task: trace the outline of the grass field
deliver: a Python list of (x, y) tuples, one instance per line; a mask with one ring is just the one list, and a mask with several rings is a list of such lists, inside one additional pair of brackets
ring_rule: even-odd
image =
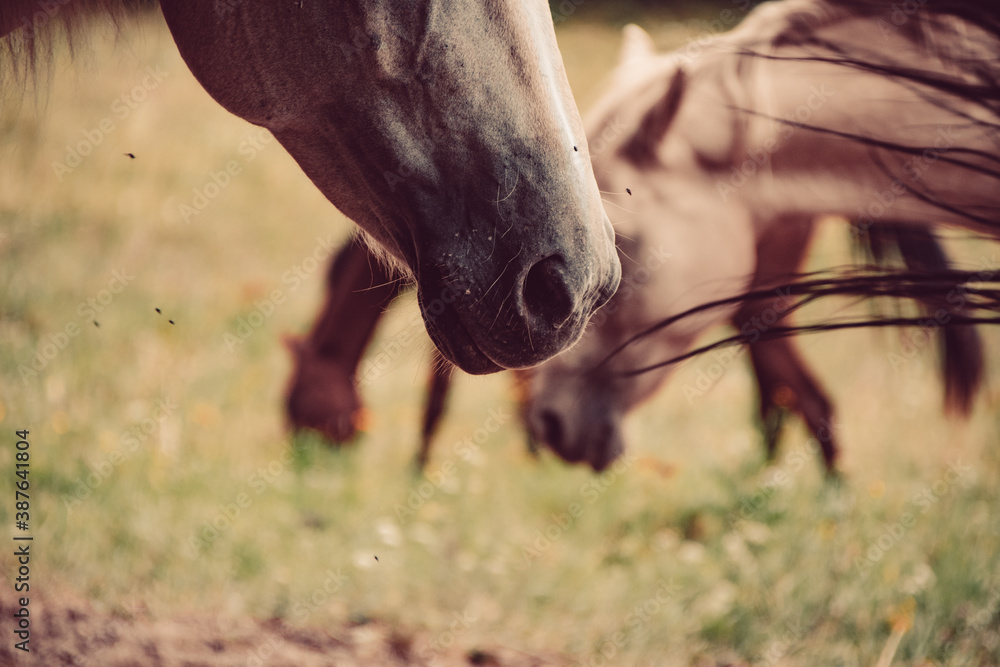
[[(997, 332), (986, 331), (992, 383), (967, 423), (943, 417), (931, 346), (895, 364), (904, 346), (898, 333), (855, 332), (802, 339), (800, 345), (837, 402), (847, 479), (838, 488), (824, 484), (807, 433), (794, 423), (782, 442), (783, 459), (765, 468), (753, 420), (753, 384), (745, 354), (730, 362), (711, 355), (686, 363), (659, 396), (629, 419), (629, 457), (603, 476), (526, 454), (507, 378), (461, 376), (426, 479), (411, 473), (429, 342), (393, 347), (393, 367), (364, 388), (371, 419), (355, 446), (336, 451), (307, 436), (288, 442), (279, 405), (290, 362), (280, 336), (306, 330), (319, 303), (325, 258), (351, 229), (268, 134), (226, 113), (195, 84), (157, 13), (126, 27), (117, 40), (98, 32), (73, 62), (61, 48), (43, 93), (3, 94), (0, 127), (0, 518), (6, 536), (15, 532), (15, 430), (30, 429), (31, 594), (74, 594), (111, 616), (135, 614), (137, 600), (150, 620), (172, 618), (196, 609), (227, 617), (280, 618), (293, 627), (344, 628), (375, 619), (403, 637), (420, 637), (410, 661), (433, 665), (437, 657), (502, 646), (562, 664), (681, 665), (1000, 665), (1000, 387)], [(557, 26), (572, 85), (586, 108), (615, 58), (622, 16), (579, 10)], [(671, 48), (705, 27), (661, 15), (643, 20), (660, 45)], [(818, 267), (848, 258), (844, 230), (825, 227), (810, 261)], [(379, 349), (412, 324), (417, 309), (411, 295), (400, 298), (374, 345)], [(0, 549), (0, 598), (11, 600), (17, 563), (9, 540)], [(955, 242), (967, 266), (999, 263), (996, 246)], [(715, 363), (726, 367), (723, 377), (699, 397), (684, 391)], [(489, 418), (504, 423), (484, 440)], [(467, 456), (467, 438), (480, 440), (478, 450)]]

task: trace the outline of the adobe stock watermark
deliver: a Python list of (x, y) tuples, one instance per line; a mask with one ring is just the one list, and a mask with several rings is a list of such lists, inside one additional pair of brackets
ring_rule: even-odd
[(73, 0), (40, 0), (34, 4), (39, 10), (21, 16), (21, 28), (30, 33), (43, 28), (58, 14), (61, 9)]
[(732, 28), (752, 6), (751, 0), (731, 0), (732, 4), (736, 5), (736, 10), (727, 8), (720, 11), (716, 18), (711, 20), (695, 19), (684, 22), (686, 26), (697, 31), (697, 34), (687, 41), (684, 45), (670, 54), (671, 58), (678, 64), (687, 64), (692, 62), (700, 56), (704, 48), (715, 43), (716, 37)]
[[(148, 609), (136, 593), (134, 587), (130, 593), (129, 600), (123, 603), (121, 611), (122, 616), (116, 615), (110, 619), (102, 622), (102, 631), (108, 637), (121, 636), (127, 636), (135, 631), (134, 620), (141, 617)], [(74, 663), (80, 667), (88, 667), (92, 665), (99, 667), (103, 667), (109, 663), (100, 657), (111, 648), (117, 646), (115, 642), (101, 642), (94, 645), (92, 649), (86, 655), (80, 654), (74, 656)]]
[(637, 457), (631, 453), (626, 453), (612, 464), (610, 468), (581, 485), (579, 492), (586, 504), (580, 501), (574, 501), (568, 504), (564, 512), (550, 514), (550, 519), (544, 527), (536, 530), (530, 542), (521, 546), (519, 550), (520, 557), (516, 564), (517, 569), (524, 571), (537, 559), (551, 548), (585, 514), (587, 506), (592, 505), (623, 475), (632, 467)]
[(453, 620), (447, 629), (437, 634), (428, 645), (419, 652), (421, 659), (432, 665), (435, 663), (438, 654), (445, 651), (455, 644), (456, 639), (469, 630), (479, 618), (466, 609), (461, 613), (453, 612)]
[(745, 526), (747, 522), (752, 521), (754, 516), (779, 490), (788, 486), (796, 473), (806, 465), (808, 460), (814, 460), (817, 454), (822, 451), (822, 444), (831, 440), (839, 425), (835, 420), (823, 423), (817, 432), (817, 437), (811, 437), (803, 444), (788, 452), (783, 459), (780, 465), (773, 469), (750, 496), (743, 498), (739, 505), (738, 511), (731, 511), (727, 514), (726, 521), (730, 529), (739, 529)]
[(409, 153), (407, 162), (401, 162), (395, 171), (383, 171), (383, 176), (391, 192), (395, 192), (397, 186), (419, 172), (421, 161), (426, 167), (430, 157), (435, 151), (438, 144), (449, 140), (445, 130), (435, 126), (426, 133), (411, 137), (411, 141), (415, 144)]
[(244, 489), (237, 493), (230, 501), (219, 504), (217, 510), (212, 517), (204, 521), (185, 545), (187, 554), (190, 558), (197, 558), (223, 534), (230, 529), (253, 504), (255, 500), (269, 488), (289, 467), (293, 460), (292, 445), (286, 442), (282, 443), (283, 451), (279, 457), (270, 461), (266, 466), (262, 466), (248, 476), (244, 484)]
[(744, 186), (764, 167), (769, 163), (771, 158), (796, 132), (799, 127), (809, 122), (815, 112), (822, 108), (836, 92), (828, 87), (826, 83), (809, 86), (805, 101), (789, 113), (784, 115), (776, 136), (770, 136), (758, 147), (747, 151), (747, 156), (741, 163), (731, 166), (728, 180), (716, 179), (716, 188), (721, 200), (725, 203), (731, 195)]
[(882, 532), (876, 539), (872, 541), (862, 555), (855, 558), (854, 565), (856, 572), (862, 575), (867, 573), (882, 559), (884, 555), (898, 544), (909, 530), (916, 525), (919, 515), (925, 514), (944, 497), (950, 494), (957, 484), (967, 489), (972, 483), (971, 476), (972, 468), (956, 459), (950, 463), (946, 473), (936, 481), (923, 487), (911, 497), (910, 502), (914, 509), (905, 511), (896, 522), (884, 525)]
[[(727, 346), (713, 353), (711, 362), (706, 366), (698, 370), (694, 383), (686, 383), (681, 390), (690, 405), (694, 403), (695, 399), (702, 396), (718, 383), (742, 352), (743, 348), (739, 346)], [(771, 300), (770, 305), (741, 325), (740, 332), (747, 344), (754, 344), (795, 305), (790, 298), (791, 287), (786, 287), (783, 292), (781, 288), (775, 290), (775, 298)]]
[(876, 20), (876, 24), (883, 38), (886, 39), (897, 32), (919, 11), (922, 6), (926, 4), (927, 0), (905, 0), (902, 2), (893, 3), (890, 7), (885, 17), (880, 17)]
[[(862, 235), (878, 221), (888, 215), (899, 198), (908, 193), (910, 189), (903, 179), (897, 177), (884, 189), (875, 193), (873, 201), (857, 209), (851, 232), (856, 235)], [(903, 165), (903, 170), (908, 181), (913, 182), (923, 180), (924, 174), (946, 153), (958, 142), (957, 128), (952, 125), (938, 128), (932, 145), (925, 148), (920, 154), (911, 156)]]
[(82, 130), (82, 139), (74, 144), (67, 144), (65, 148), (66, 153), (62, 162), (52, 161), (52, 167), (59, 182), (83, 163), (84, 159), (93, 153), (109, 134), (113, 133), (129, 116), (169, 74), (158, 67), (148, 66), (144, 69), (147, 74), (139, 83), (115, 99), (110, 106), (110, 115), (103, 118), (93, 127)]
[(647, 248), (648, 255), (641, 266), (624, 270), (619, 287), (611, 300), (597, 311), (589, 320), (588, 327), (602, 327), (606, 321), (621, 309), (624, 304), (637, 297), (648, 299), (651, 295), (645, 290), (645, 286), (650, 280), (653, 274), (665, 266), (668, 259), (673, 257), (674, 253), (666, 251), (665, 247), (661, 246)]
[(550, 4), (552, 19), (554, 25), (558, 25), (566, 20), (576, 12), (578, 8), (584, 4), (587, 0), (562, 0), (556, 5)]
[(444, 287), (436, 298), (426, 302), (422, 312), (415, 313), (401, 330), (380, 345), (378, 349), (366, 356), (362, 370), (357, 374), (356, 387), (362, 387), (370, 384), (394, 368), (396, 363), (413, 343), (422, 339), (420, 333), (425, 327), (424, 317), (432, 321), (444, 313), (459, 297), (468, 295), (472, 285), (470, 276), (464, 275), (456, 277), (455, 281)]
[[(956, 314), (960, 313), (967, 300), (968, 288), (964, 285), (959, 285), (949, 291), (945, 298), (948, 307), (937, 308), (928, 318), (918, 321), (917, 330), (903, 334), (903, 341), (899, 352), (893, 351), (888, 352), (888, 359), (891, 369), (895, 372), (917, 356), (919, 352), (931, 342), (939, 332), (940, 328), (948, 325)], [(998, 265), (996, 254), (989, 259), (981, 258), (981, 268), (972, 282), (991, 280), (996, 273)]]
[(591, 158), (595, 158), (605, 152), (610, 145), (625, 132), (627, 128), (623, 123), (619, 116), (616, 115), (602, 127), (600, 133), (595, 137), (589, 138), (587, 143)]
[(157, 400), (149, 416), (134, 424), (120, 435), (116, 448), (90, 465), (91, 473), (77, 480), (71, 493), (64, 493), (62, 497), (63, 504), (69, 514), (91, 496), (93, 492), (112, 476), (118, 466), (132, 458), (142, 445), (147, 442), (166, 420), (170, 418), (179, 409), (179, 405), (168, 398)]
[[(398, 523), (403, 524), (412, 517), (441, 489), (453, 479), (458, 471), (458, 467), (453, 460), (445, 460), (438, 469), (426, 472), (426, 478), (409, 491), (405, 504), (396, 502), (394, 510)], [(452, 453), (466, 462), (471, 462), (480, 454), (482, 445), (505, 424), (510, 421), (511, 417), (502, 407), (491, 409), (482, 424), (460, 440), (452, 444)]]
[(289, 296), (299, 289), (306, 281), (308, 277), (324, 266), (337, 247), (332, 235), (325, 237), (317, 237), (313, 251), (281, 273), (281, 282), (287, 289), (274, 288), (265, 298), (255, 300), (251, 312), (238, 317), (234, 329), (223, 334), (222, 341), (228, 351), (232, 354), (264, 325), (287, 300)]
[(625, 646), (629, 640), (641, 634), (652, 620), (670, 600), (678, 597), (682, 588), (671, 579), (667, 580), (661, 578), (657, 583), (658, 587), (655, 593), (643, 602), (632, 608), (622, 621), (626, 629), (615, 632), (609, 639), (602, 642), (596, 655), (592, 656), (587, 664), (591, 667), (601, 667), (618, 664), (614, 659)]
[(330, 599), (337, 594), (350, 579), (347, 575), (343, 574), (342, 569), (326, 569), (324, 581), (308, 595), (292, 602), (288, 607), (293, 621), (298, 624), (305, 624), (314, 612), (319, 610), (329, 603)]
[(222, 168), (217, 170), (209, 170), (203, 183), (192, 188), (192, 196), (189, 201), (174, 205), (175, 198), (171, 197), (163, 206), (163, 215), (169, 220), (173, 220), (176, 213), (186, 225), (199, 215), (231, 185), (236, 177), (243, 173), (244, 167), (251, 162), (270, 144), (274, 142), (274, 136), (267, 130), (262, 128), (256, 132), (246, 137), (238, 145), (237, 152), (241, 159), (229, 159)]
[[(60, 330), (42, 337), (36, 348), (35, 353), (29, 362), (19, 364), (18, 369), (22, 382), (26, 385), (46, 369), (51, 362), (59, 356), (82, 331), (83, 323), (77, 320), (70, 320)], [(83, 320), (96, 322), (95, 318), (107, 308), (135, 277), (124, 268), (111, 271), (112, 277), (102, 289), (78, 304), (77, 313)]]
[(754, 667), (771, 667), (779, 663), (805, 635), (805, 629), (800, 620), (795, 621), (786, 621), (785, 626), (785, 631), (780, 639), (773, 639), (757, 660), (752, 663)]
[[(294, 622), (301, 625), (306, 623), (312, 614), (324, 607), (342, 588), (349, 581), (349, 577), (343, 573), (341, 568), (328, 569), (323, 573), (325, 577), (322, 583), (306, 596), (295, 600), (288, 606)], [(271, 635), (256, 644), (253, 648), (247, 649), (246, 658), (243, 664), (247, 667), (265, 667), (279, 652), (286, 641), (280, 636)]]

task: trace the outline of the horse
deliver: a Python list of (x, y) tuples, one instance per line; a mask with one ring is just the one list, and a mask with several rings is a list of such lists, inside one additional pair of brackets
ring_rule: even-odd
[[(727, 319), (749, 335), (777, 325), (784, 306), (734, 301), (729, 307), (706, 310), (626, 346), (608, 362), (607, 353), (666, 316), (749, 288), (762, 288), (794, 273), (818, 215), (853, 217), (859, 230), (888, 239), (895, 236), (907, 266), (930, 273), (947, 262), (925, 226), (930, 221), (994, 231), (982, 212), (995, 209), (995, 174), (989, 165), (997, 156), (971, 146), (991, 132), (990, 110), (968, 100), (984, 70), (975, 68), (955, 80), (961, 44), (935, 50), (930, 35), (964, 34), (973, 53), (998, 40), (951, 10), (914, 16), (906, 30), (885, 28), (885, 54), (867, 49), (882, 6), (790, 1), (758, 7), (734, 32), (717, 37), (695, 58), (689, 49), (657, 56), (646, 34), (630, 26), (613, 85), (589, 119), (588, 134), (605, 142), (593, 162), (602, 191), (622, 202), (614, 212), (626, 276), (621, 293), (601, 312), (578, 346), (529, 373), (527, 420), (530, 433), (568, 461), (585, 461), (602, 470), (622, 452), (620, 421), (626, 412), (653, 393), (666, 377), (666, 368), (627, 378), (625, 372), (684, 352), (703, 331)], [(829, 401), (788, 340), (761, 340), (749, 345), (761, 396), (760, 411), (769, 452), (773, 453), (783, 405), (801, 414), (822, 445), (826, 469), (834, 471), (837, 449)], [(976, 334), (967, 327), (945, 327), (946, 404), (967, 412), (981, 377), (981, 352)], [(926, 191), (924, 177), (936, 165), (934, 179), (942, 178), (960, 208)], [(942, 303), (928, 295), (923, 304), (950, 317), (961, 310), (961, 304)], [(908, 156), (902, 166), (909, 181), (893, 177), (886, 160), (897, 153)], [(853, 128), (854, 111), (865, 103), (871, 108), (870, 129)], [(954, 108), (929, 92), (946, 90), (972, 108)], [(804, 103), (796, 107), (787, 98), (791, 84), (803, 81)], [(894, 128), (891, 119), (923, 115), (933, 122)], [(630, 289), (629, 267), (651, 283), (640, 290)], [(838, 54), (841, 49), (866, 55), (867, 68)], [(784, 92), (785, 98), (758, 96), (759, 88)], [(961, 129), (941, 126), (946, 117), (962, 119)], [(812, 158), (825, 152), (837, 158), (827, 165)], [(893, 59), (904, 57), (921, 68), (905, 68)], [(825, 109), (831, 126), (813, 123)], [(770, 310), (771, 320), (761, 326), (760, 313)], [(783, 116), (778, 108), (783, 101), (790, 108)]]
[[(536, 370), (531, 377), (529, 431), (569, 460), (586, 460), (601, 469), (622, 453), (620, 425), (622, 414), (652, 394), (670, 372), (670, 365), (651, 361), (677, 359), (709, 328), (728, 319), (738, 322), (745, 340), (790, 359), (779, 340), (765, 340), (784, 308), (777, 296), (753, 307), (773, 310), (771, 321), (751, 318), (745, 294), (771, 288), (794, 270), (794, 252), (766, 250), (801, 243), (821, 215), (853, 219), (856, 229), (878, 233), (944, 224), (996, 237), (1000, 151), (1000, 21), (995, 10), (968, 3), (926, 3), (900, 19), (889, 3), (788, 0), (758, 6), (735, 30), (698, 43), (702, 50), (656, 55), (648, 36), (636, 27), (627, 29), (625, 52), (610, 88), (587, 120), (588, 135), (609, 137), (593, 166), (619, 236), (633, 241), (622, 247), (626, 277), (655, 260), (658, 247), (674, 253), (650, 274), (643, 293), (657, 294), (656, 300), (619, 297), (620, 307), (600, 326), (591, 326), (579, 344)], [(977, 349), (971, 349), (948, 383), (952, 401), (967, 406), (983, 372)], [(961, 320), (966, 298), (960, 291), (926, 299), (945, 331)], [(837, 450), (828, 446), (823, 453), (830, 469)], [(972, 340), (960, 325), (954, 340)], [(691, 310), (690, 317), (670, 317)]]
[[(228, 111), (271, 132), (329, 201), (358, 225), (385, 261), (390, 261), (416, 283), (422, 315), (431, 338), (449, 360), (472, 374), (538, 364), (578, 340), (590, 315), (613, 295), (621, 276), (611, 228), (594, 179), (587, 142), (558, 51), (549, 7), (544, 1), (489, 0), (483, 3), (348, 1), (269, 2), (265, 0), (160, 1), (161, 12), (184, 61), (208, 94)], [(15, 0), (0, 5), (0, 52), (8, 78), (23, 74), (52, 52), (52, 34), (58, 25), (73, 29), (89, 11), (122, 17), (124, 3), (106, 0), (49, 3)]]

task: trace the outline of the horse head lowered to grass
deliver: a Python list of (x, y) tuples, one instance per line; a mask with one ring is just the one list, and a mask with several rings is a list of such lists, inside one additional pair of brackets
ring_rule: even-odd
[[(620, 421), (625, 412), (651, 394), (706, 328), (728, 320), (739, 326), (752, 351), (791, 361), (787, 340), (765, 340), (782, 329), (775, 318), (755, 319), (763, 310), (783, 316), (795, 308), (792, 303), (774, 305), (773, 288), (792, 281), (815, 220), (827, 214), (852, 220), (862, 232), (892, 230), (910, 269), (929, 278), (948, 267), (925, 226), (942, 223), (1000, 237), (1000, 8), (976, 2), (928, 2), (899, 19), (892, 3), (788, 0), (760, 5), (735, 30), (701, 43), (699, 49), (657, 55), (644, 32), (631, 27), (614, 82), (588, 119), (588, 136), (607, 138), (593, 165), (623, 250), (624, 277), (620, 291), (577, 346), (531, 372), (529, 430), (565, 458), (603, 467), (622, 451)], [(899, 288), (938, 315), (945, 330), (946, 398), (950, 405), (966, 411), (983, 372), (975, 331), (959, 324), (967, 299), (947, 300), (947, 292)], [(633, 279), (660, 251), (672, 255), (647, 274), (641, 290), (630, 289)], [(893, 283), (891, 275), (875, 289), (875, 281), (858, 280), (854, 294), (872, 296)], [(806, 417), (830, 411), (821, 392), (810, 391), (813, 407), (800, 407)], [(827, 432), (823, 452), (830, 470), (837, 452)], [(746, 301), (747, 290), (770, 291), (770, 300)]]
[[(563, 69), (547, 3), (494, 0), (482, 3), (240, 0), (194, 2), (163, 0), (161, 10), (183, 58), (204, 89), (227, 110), (272, 132), (322, 192), (412, 276), (427, 329), (445, 356), (467, 372), (478, 373), (535, 365), (578, 340), (590, 315), (614, 293), (621, 275), (612, 232), (595, 183), (583, 128)], [(19, 0), (0, 7), (0, 34), (8, 35), (2, 53), (32, 61), (39, 48), (43, 23), (71, 22), (87, 9), (110, 11), (120, 4), (107, 0), (59, 5), (50, 16), (31, 0)]]

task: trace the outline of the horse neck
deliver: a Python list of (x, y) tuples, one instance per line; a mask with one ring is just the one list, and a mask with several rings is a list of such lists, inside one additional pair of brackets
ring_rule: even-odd
[[(405, 229), (424, 225), (418, 214), (448, 225), (447, 211), (429, 210), (434, 207), (456, 209), (469, 189), (495, 193), (497, 174), (502, 182), (507, 169), (524, 177), (541, 157), (570, 154), (583, 135), (558, 54), (545, 2), (400, 2), (348, 0), (344, 2), (282, 2), (219, 0), (214, 3), (161, 0), (162, 11), (184, 60), (207, 92), (232, 113), (270, 130), (320, 189), (343, 212), (411, 268), (417, 265), (417, 252)], [(583, 166), (574, 171), (544, 166), (576, 190), (591, 186)], [(539, 135), (546, 143), (558, 143), (560, 151), (539, 149)], [(521, 186), (510, 204), (531, 191)], [(584, 194), (596, 204), (596, 190)], [(561, 192), (554, 188), (545, 195), (553, 198)]]

